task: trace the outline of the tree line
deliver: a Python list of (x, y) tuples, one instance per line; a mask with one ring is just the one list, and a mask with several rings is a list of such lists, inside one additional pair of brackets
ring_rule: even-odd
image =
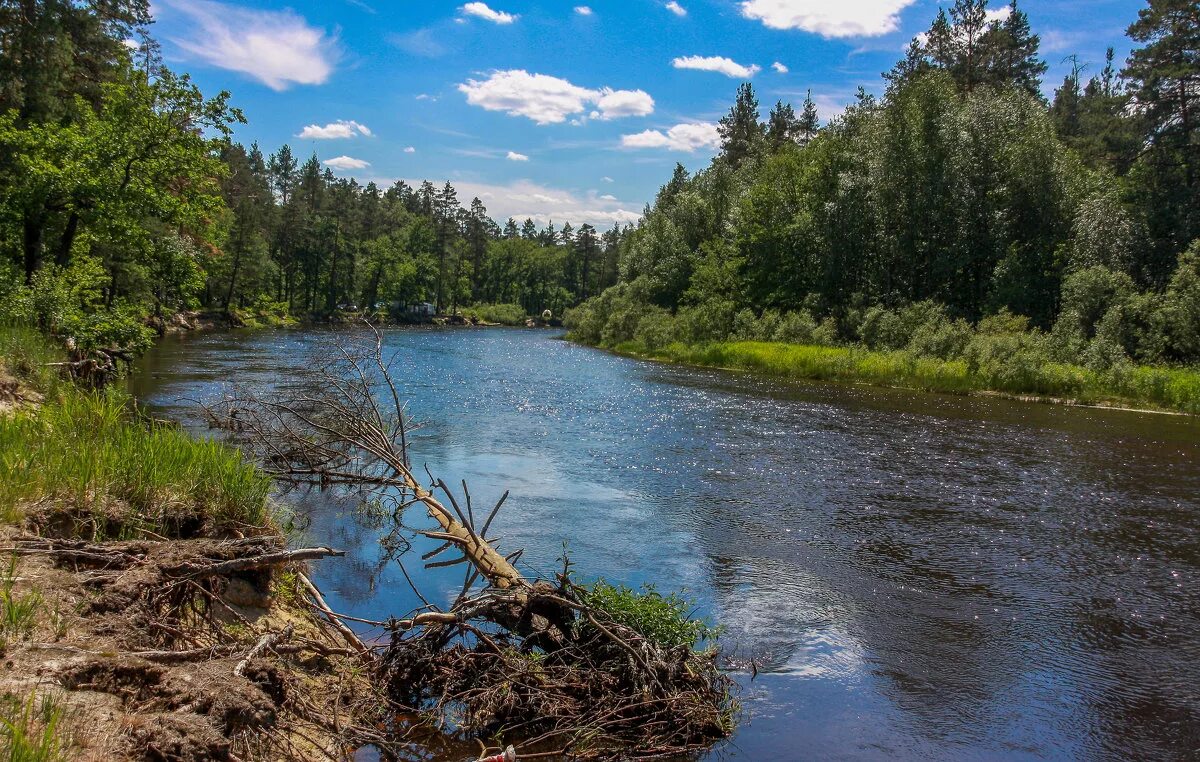
[[(618, 285), (573, 313), (575, 335), (594, 343), (691, 344), (735, 338), (796, 338), (902, 349), (922, 328), (959, 336), (985, 321), (1042, 335), (1047, 362), (1200, 362), (1200, 200), (1197, 183), (1200, 100), (1200, 8), (1189, 0), (1151, 0), (1127, 30), (1136, 47), (1119, 71), (1110, 48), (1104, 68), (1086, 80), (1079, 59), (1051, 99), (1043, 98), (1040, 41), (1016, 2), (999, 21), (988, 12), (986, 0), (955, 0), (884, 77), (885, 89), (878, 99), (861, 90), (855, 103), (814, 133), (789, 105), (777, 102), (764, 122), (753, 86), (744, 83), (719, 126), (723, 145), (710, 166), (692, 175), (679, 166), (638, 226), (620, 245)], [(966, 340), (926, 344), (935, 355), (954, 356)], [(792, 325), (780, 333), (762, 326)]]
[(442, 312), (481, 302), (516, 304), (526, 313), (557, 312), (616, 283), (617, 252), (630, 227), (599, 231), (589, 224), (539, 227), (531, 220), (495, 223), (478, 197), (461, 204), (453, 185), (398, 183), (387, 189), (334, 176), (315, 156), (301, 162), (286, 144), (267, 157), (257, 146), (243, 147), (232, 140), (233, 129), (246, 121), (226, 91), (207, 99), (185, 74), (176, 74), (163, 64), (158, 44), (149, 34), (149, 0), (0, 0), (0, 320), (30, 322), (82, 345), (144, 346), (149, 340), (148, 320), (195, 307), (231, 312), (255, 308), (321, 316), (351, 306), (394, 310), (428, 301)]

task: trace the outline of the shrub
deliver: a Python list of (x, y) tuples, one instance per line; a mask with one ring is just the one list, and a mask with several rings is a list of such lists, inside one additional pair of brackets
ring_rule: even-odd
[(668, 649), (679, 647), (695, 648), (701, 641), (714, 639), (718, 633), (703, 620), (691, 617), (692, 604), (677, 594), (660, 594), (651, 586), (646, 586), (640, 593), (622, 585), (611, 585), (602, 579), (581, 588), (581, 596), (584, 604), (607, 614), (613, 621), (631, 628), (661, 647)]
[(802, 310), (788, 313), (782, 317), (772, 337), (773, 341), (796, 344), (811, 344), (814, 340), (814, 335), (819, 325), (810, 311)]
[(657, 351), (675, 341), (675, 331), (674, 320), (667, 310), (657, 307), (649, 307), (638, 323), (633, 338), (647, 350), (652, 351)]

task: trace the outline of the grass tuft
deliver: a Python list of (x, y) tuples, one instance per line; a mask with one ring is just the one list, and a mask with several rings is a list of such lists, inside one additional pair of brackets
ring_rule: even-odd
[(59, 700), (50, 694), (45, 694), (39, 697), (34, 692), (25, 699), (10, 695), (0, 698), (0, 746), (3, 750), (3, 758), (11, 762), (60, 762), (67, 759), (67, 749), (69, 745), (60, 730), (65, 711)]
[(214, 440), (194, 438), (175, 425), (145, 420), (133, 411), (128, 395), (114, 391), (89, 393), (71, 390), (35, 410), (26, 410), (0, 419), (0, 517), (11, 522), (22, 518), (21, 505), (48, 499), (68, 502), (78, 509), (100, 513), (119, 503), (127, 512), (126, 523), (159, 532), (177, 526), (182, 516), (199, 517), (217, 526), (245, 525), (262, 526), (267, 518), (266, 501), (272, 482), (237, 450)]

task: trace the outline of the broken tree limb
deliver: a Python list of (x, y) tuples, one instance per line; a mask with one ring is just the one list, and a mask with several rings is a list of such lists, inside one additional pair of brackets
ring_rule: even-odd
[(318, 547), (274, 552), (251, 557), (241, 558), (210, 564), (202, 564), (186, 563), (167, 571), (171, 576), (192, 579), (265, 568), (333, 556), (344, 556), (346, 552), (326, 547)]
[(324, 615), (326, 619), (342, 637), (363, 660), (370, 664), (374, 664), (374, 657), (371, 651), (338, 616), (329, 608), (319, 590), (303, 572), (297, 574), (297, 579), (313, 601), (316, 608)]
[(286, 642), (290, 639), (294, 631), (293, 625), (289, 624), (284, 630), (265, 634), (235, 667), (232, 673), (238, 677), (243, 677), (246, 670), (252, 660), (259, 657), (268, 650), (279, 644)]

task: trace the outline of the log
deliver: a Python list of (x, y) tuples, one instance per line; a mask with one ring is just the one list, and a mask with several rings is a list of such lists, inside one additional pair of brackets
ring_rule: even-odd
[(271, 648), (290, 639), (294, 631), (293, 625), (289, 624), (283, 631), (265, 634), (235, 667), (233, 673), (237, 677), (242, 677), (250, 662)]
[(180, 578), (194, 579), (283, 565), (294, 562), (310, 560), (333, 556), (344, 556), (346, 552), (325, 547), (281, 551), (209, 564), (199, 565), (191, 562), (166, 570), (167, 575)]

